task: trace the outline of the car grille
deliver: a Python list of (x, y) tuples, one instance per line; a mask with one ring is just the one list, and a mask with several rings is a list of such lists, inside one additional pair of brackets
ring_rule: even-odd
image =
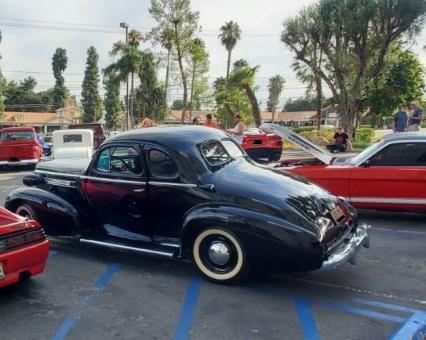
[(6, 235), (0, 237), (0, 253), (8, 251), (22, 246), (40, 241), (46, 239), (45, 232), (41, 227), (37, 229), (33, 229), (22, 231), (15, 233)]

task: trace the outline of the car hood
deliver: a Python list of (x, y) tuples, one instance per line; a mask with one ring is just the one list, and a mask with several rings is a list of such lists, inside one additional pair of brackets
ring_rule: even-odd
[(298, 215), (304, 217), (294, 223), (305, 226), (308, 225), (312, 232), (318, 231), (313, 229), (316, 219), (320, 216), (327, 215), (331, 209), (335, 208), (337, 203), (337, 198), (322, 188), (303, 177), (294, 174), (281, 172), (270, 168), (260, 166), (244, 159), (239, 159), (228, 164), (214, 175), (215, 179), (214, 181), (218, 191), (237, 196), (243, 199), (245, 205), (249, 205), (255, 209), (272, 209), (274, 214), (278, 214), (285, 219), (292, 220), (292, 215)]
[(299, 147), (324, 163), (328, 165), (332, 163), (333, 159), (335, 158), (332, 154), (313, 143), (302, 136), (285, 127), (275, 124), (267, 123), (263, 123), (259, 128), (277, 135)]
[(46, 171), (50, 172), (72, 174), (77, 175), (81, 175), (85, 173), (90, 163), (91, 159), (85, 158), (80, 158), (78, 159), (61, 159), (46, 161), (38, 163), (36, 167), (36, 171)]

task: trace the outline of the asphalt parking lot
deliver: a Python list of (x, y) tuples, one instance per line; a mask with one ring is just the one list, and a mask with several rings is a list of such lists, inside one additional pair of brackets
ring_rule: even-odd
[[(371, 232), (371, 248), (362, 250), (357, 266), (348, 265), (333, 272), (294, 273), (279, 275), (266, 275), (242, 286), (219, 286), (203, 280), (189, 263), (54, 242), (45, 273), (21, 284), (0, 290), (0, 334), (3, 339), (201, 339), (408, 339), (412, 334), (413, 325), (426, 321), (426, 215), (361, 211), (361, 220), (373, 226)], [(0, 172), (0, 201), (2, 202), (9, 191), (20, 186), (25, 170), (16, 169), (11, 172)], [(426, 338), (426, 328), (421, 339)]]

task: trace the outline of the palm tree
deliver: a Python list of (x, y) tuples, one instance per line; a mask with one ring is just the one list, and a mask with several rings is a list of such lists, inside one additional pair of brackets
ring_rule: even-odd
[(227, 66), (227, 70), (226, 77), (228, 78), (229, 76), (231, 60), (231, 53), (237, 42), (241, 37), (241, 31), (239, 26), (236, 22), (232, 21), (227, 21), (220, 29), (221, 32), (218, 37), (221, 41), (222, 45), (225, 47), (228, 52)]
[[(127, 80), (130, 74), (131, 80), (130, 101), (131, 101), (129, 114), (131, 119), (133, 119), (133, 105), (132, 101), (134, 94), (134, 74), (138, 72), (142, 59), (142, 54), (139, 48), (140, 42), (142, 39), (141, 33), (135, 30), (131, 30), (128, 35), (128, 43), (121, 41), (115, 42), (110, 53), (111, 57), (120, 56), (118, 60), (107, 67), (103, 72), (107, 75), (116, 72), (119, 80), (123, 82)], [(134, 125), (130, 121), (130, 125)], [(129, 120), (127, 124), (129, 125)]]
[(269, 91), (269, 96), (267, 104), (267, 107), (268, 111), (272, 112), (272, 122), (274, 122), (275, 116), (275, 114), (277, 106), (281, 92), (282, 92), (285, 81), (281, 75), (277, 74), (269, 79), (269, 83), (268, 87)]
[(170, 58), (173, 46), (173, 34), (174, 34), (173, 30), (169, 28), (166, 28), (162, 31), (160, 39), (161, 46), (167, 50), (167, 59), (166, 72), (165, 87), (166, 95), (167, 97), (168, 90), (169, 72), (170, 62)]

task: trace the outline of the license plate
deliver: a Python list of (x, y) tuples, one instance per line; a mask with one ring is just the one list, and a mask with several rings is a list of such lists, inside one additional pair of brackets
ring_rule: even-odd
[(343, 211), (340, 207), (336, 207), (330, 212), (333, 219), (336, 223), (338, 223), (342, 221), (345, 217), (345, 215)]
[(3, 267), (3, 263), (0, 262), (0, 280), (4, 278), (5, 276)]

